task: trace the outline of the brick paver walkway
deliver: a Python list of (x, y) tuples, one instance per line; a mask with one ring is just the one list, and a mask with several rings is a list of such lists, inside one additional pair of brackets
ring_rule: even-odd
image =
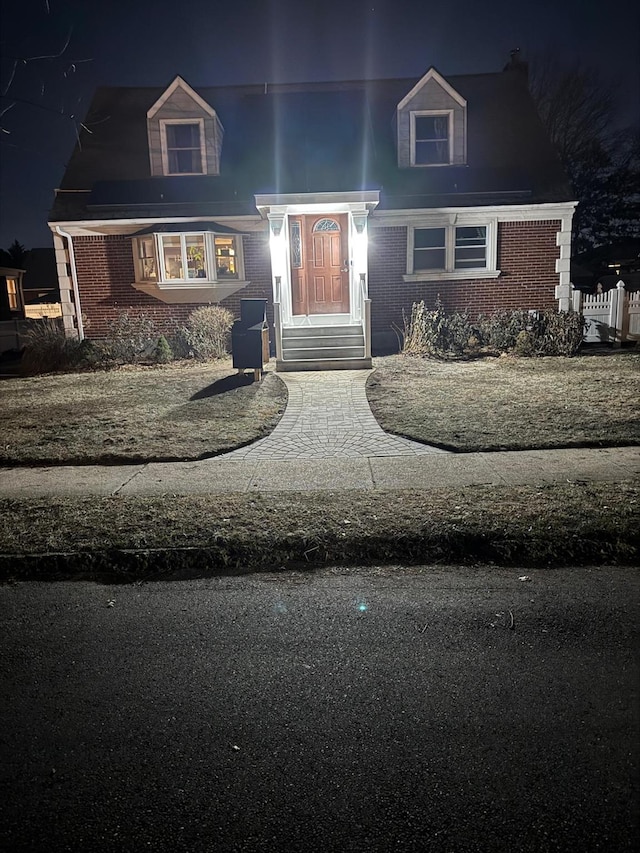
[(285, 382), (289, 395), (287, 407), (281, 420), (270, 435), (246, 447), (230, 452), (219, 459), (278, 460), (395, 456), (413, 457), (428, 454), (441, 454), (445, 451), (388, 434), (382, 430), (372, 415), (365, 393), (365, 383), (371, 371), (359, 370), (280, 373), (279, 377)]

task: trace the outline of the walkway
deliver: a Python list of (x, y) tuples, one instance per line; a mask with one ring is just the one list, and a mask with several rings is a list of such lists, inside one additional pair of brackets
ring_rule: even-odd
[(372, 371), (354, 370), (349, 371), (294, 372), (277, 374), (287, 385), (289, 397), (287, 407), (281, 420), (270, 435), (249, 446), (225, 454), (225, 459), (264, 460), (291, 460), (308, 459), (382, 457), (398, 456), (409, 457), (446, 453), (439, 449), (385, 433), (372, 415), (365, 393), (366, 380)]
[(640, 448), (570, 449), (480, 453), (451, 453), (389, 435), (381, 429), (371, 414), (365, 395), (366, 370), (280, 374), (289, 389), (289, 404), (279, 424), (269, 436), (247, 447), (204, 461), (104, 466), (72, 466), (41, 468), (7, 468), (0, 471), (0, 497), (44, 497), (58, 495), (157, 495), (200, 494), (293, 491), (382, 490), (457, 488), (488, 484), (503, 486), (604, 481), (614, 482), (640, 478)]

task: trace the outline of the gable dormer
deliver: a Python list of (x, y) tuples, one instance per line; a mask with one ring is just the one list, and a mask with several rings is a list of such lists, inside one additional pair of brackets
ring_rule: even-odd
[(215, 110), (178, 75), (147, 113), (147, 127), (151, 172), (151, 176), (218, 175), (224, 130)]
[(467, 102), (432, 66), (398, 105), (396, 117), (398, 166), (402, 168), (443, 166), (466, 164)]

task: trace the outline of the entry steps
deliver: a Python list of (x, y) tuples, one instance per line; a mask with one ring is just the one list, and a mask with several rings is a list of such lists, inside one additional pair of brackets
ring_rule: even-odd
[(371, 358), (365, 357), (365, 347), (362, 325), (338, 325), (336, 326), (309, 326), (283, 328), (282, 333), (282, 359), (277, 362), (276, 367), (278, 371), (326, 370), (335, 369), (367, 369), (371, 367)]

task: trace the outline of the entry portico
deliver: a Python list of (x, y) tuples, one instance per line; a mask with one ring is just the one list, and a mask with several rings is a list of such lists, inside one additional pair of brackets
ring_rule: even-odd
[(256, 195), (256, 208), (269, 222), (271, 268), (274, 303), (274, 318), (277, 370), (287, 370), (369, 367), (371, 363), (371, 337), (370, 300), (368, 295), (367, 226), (369, 214), (379, 203), (379, 191), (359, 192)]

